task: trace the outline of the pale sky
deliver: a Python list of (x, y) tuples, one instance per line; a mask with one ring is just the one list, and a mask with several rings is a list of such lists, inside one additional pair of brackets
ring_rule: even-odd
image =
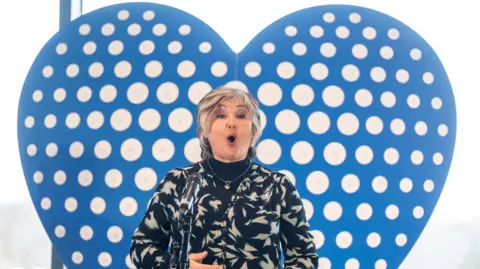
[[(259, 32), (277, 19), (297, 10), (320, 4), (345, 4), (360, 5), (385, 13), (402, 21), (427, 40), (439, 56), (447, 72), (454, 91), (457, 109), (457, 141), (452, 165), (446, 185), (432, 218), (438, 221), (459, 221), (480, 220), (480, 211), (473, 206), (480, 204), (480, 181), (476, 172), (478, 156), (480, 151), (478, 120), (480, 114), (478, 76), (480, 57), (478, 46), (478, 28), (480, 20), (471, 1), (370, 1), (366, 0), (336, 1), (252, 1), (208, 1), (208, 6), (201, 1), (151, 1), (169, 5), (184, 10), (206, 22), (226, 40), (235, 51), (239, 51)], [(3, 135), (0, 141), (0, 154), (3, 175), (0, 179), (0, 205), (29, 201), (29, 195), (23, 175), (17, 146), (16, 119), (19, 96), (28, 71), (40, 49), (58, 31), (58, 0), (32, 1), (0, 1), (0, 23), (2, 31), (2, 40), (0, 52), (3, 96), (0, 100), (1, 117)], [(131, 1), (84, 0), (84, 13), (115, 3)]]

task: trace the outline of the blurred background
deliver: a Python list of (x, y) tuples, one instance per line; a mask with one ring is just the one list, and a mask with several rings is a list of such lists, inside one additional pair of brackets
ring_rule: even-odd
[[(207, 23), (228, 42), (234, 51), (239, 52), (259, 32), (277, 19), (295, 11), (317, 5), (332, 4), (352, 4), (374, 9), (402, 21), (426, 39), (439, 56), (447, 72), (454, 91), (457, 110), (457, 140), (453, 160), (446, 185), (435, 210), (425, 230), (400, 268), (405, 269), (480, 269), (480, 181), (476, 171), (480, 153), (480, 144), (478, 123), (480, 92), (478, 80), (480, 69), (479, 33), (480, 20), (473, 1), (435, 1), (431, 0), (415, 1), (358, 0), (346, 1), (307, 0), (299, 1), (250, 1), (150, 1), (169, 5), (186, 11)], [(0, 45), (0, 80), (3, 93), (0, 99), (0, 113), (2, 129), (0, 140), (1, 173), (0, 182), (0, 269), (23, 268), (27, 269), (52, 268), (52, 246), (34, 208), (24, 179), (17, 146), (16, 119), (19, 98), (28, 70), (44, 44), (60, 29), (60, 2), (71, 2), (71, 20), (105, 6), (128, 1), (104, 0), (42, 0), (0, 1), (0, 26), (2, 38)]]

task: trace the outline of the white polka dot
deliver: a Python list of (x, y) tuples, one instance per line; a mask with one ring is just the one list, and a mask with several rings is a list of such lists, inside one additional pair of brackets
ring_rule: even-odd
[(66, 97), (66, 93), (65, 89), (61, 88), (59, 88), (55, 90), (54, 95), (54, 100), (57, 102), (62, 102), (64, 101)]
[(248, 62), (250, 63), (246, 64), (244, 70), (247, 75), (247, 76), (252, 77), (256, 77), (260, 75), (262, 69), (259, 63), (255, 62)]
[(43, 93), (42, 91), (37, 89), (37, 91), (36, 89), (32, 95), (32, 97), (33, 101), (38, 103), (39, 102), (43, 99)]
[(49, 210), (51, 207), (51, 200), (47, 197), (46, 197), (42, 199), (40, 203), (40, 204), (42, 208), (42, 209), (47, 210)]
[(428, 179), (424, 181), (424, 190), (427, 192), (432, 192), (434, 188), (434, 182), (430, 179)]
[(294, 44), (292, 48), (293, 53), (298, 56), (302, 56), (306, 54), (307, 50), (307, 46), (303, 43), (298, 42)]
[(313, 171), (307, 176), (306, 183), (307, 189), (313, 194), (317, 195), (325, 193), (328, 189), (329, 185), (329, 179), (328, 177), (324, 172), (320, 171)]
[(199, 45), (199, 49), (201, 53), (209, 53), (211, 51), (212, 47), (211, 43), (207, 42), (203, 42)]
[(424, 158), (423, 153), (419, 150), (414, 150), (411, 154), (411, 159), (412, 163), (416, 165), (421, 165), (419, 164), (423, 163)]
[(94, 151), (95, 156), (100, 159), (105, 159), (109, 157), (112, 151), (112, 147), (110, 143), (106, 140), (101, 140), (95, 144)]
[[(69, 66), (68, 64), (66, 71), (66, 75), (71, 78), (72, 78), (76, 77), (79, 73), (79, 66), (76, 64), (70, 64)], [(38, 102), (40, 101), (35, 101)], [(41, 98), (40, 99), (41, 101)]]
[(104, 118), (103, 114), (99, 111), (92, 111), (87, 118), (87, 124), (91, 129), (96, 130), (100, 128), (103, 124), (104, 122)]
[(44, 122), (45, 127), (50, 129), (55, 127), (57, 122), (57, 119), (55, 115), (53, 114), (49, 114), (45, 117)]
[(283, 79), (288, 79), (292, 78), (295, 74), (295, 67), (292, 63), (288, 62), (283, 62), (278, 65), (276, 70), (279, 77)]
[(151, 168), (149, 167), (145, 167), (138, 170), (135, 175), (135, 183), (138, 189), (142, 190), (143, 191), (149, 191), (153, 189), (156, 186), (157, 182), (157, 175), (155, 171)]
[(350, 136), (355, 134), (358, 131), (359, 127), (359, 121), (357, 117), (354, 114), (350, 113), (344, 113), (338, 118), (337, 122), (337, 126), (340, 132), (344, 135)]
[(417, 49), (419, 48), (415, 48), (410, 51), (410, 56), (413, 60), (417, 61), (421, 59), (422, 58), (422, 54), (421, 50)]
[(91, 64), (88, 70), (89, 75), (93, 78), (98, 78), (102, 75), (104, 71), (104, 67), (102, 63), (98, 62), (94, 62), (96, 63)]
[(447, 126), (444, 124), (440, 124), (437, 129), (438, 132), (440, 136), (444, 137), (445, 136), (448, 134), (448, 126)]
[(323, 134), (327, 132), (329, 130), (330, 126), (330, 119), (327, 114), (323, 112), (317, 111), (318, 112), (313, 112), (308, 118), (308, 126), (311, 131), (316, 134)]
[(123, 42), (118, 40), (116, 40), (109, 43), (108, 50), (111, 55), (118, 55), (123, 51), (124, 47)]
[(145, 109), (140, 115), (138, 120), (141, 128), (146, 131), (152, 131), (156, 129), (160, 125), (161, 117), (160, 113), (157, 110), (153, 109)]
[(62, 170), (59, 170), (54, 173), (54, 181), (57, 185), (61, 186), (62, 185), (66, 182), (67, 178), (67, 177), (66, 173)]
[(200, 141), (198, 138), (191, 138), (185, 145), (184, 149), (184, 153), (186, 158), (189, 162), (194, 163), (198, 162), (202, 160), (201, 156), (201, 152)]
[(276, 163), (280, 158), (282, 152), (281, 147), (278, 143), (277, 141), (270, 139), (263, 139), (257, 146), (257, 156), (258, 158), (262, 163), (270, 165)]
[(319, 257), (318, 262), (318, 269), (331, 269), (331, 264), (330, 260), (326, 257)]
[(362, 32), (363, 36), (368, 40), (373, 40), (376, 36), (377, 35), (376, 30), (372, 27), (365, 27)]
[(294, 144), (291, 149), (291, 156), (294, 162), (298, 163), (303, 165), (308, 163), (313, 159), (314, 155), (314, 151), (313, 146), (309, 143), (305, 141), (299, 141)]
[(117, 90), (114, 85), (109, 84), (102, 87), (99, 94), (101, 100), (106, 103), (110, 103), (114, 101), (117, 95)]
[(173, 54), (177, 54), (181, 52), (182, 48), (182, 43), (181, 43), (178, 41), (173, 41), (169, 43), (168, 48), (169, 53)]
[(128, 10), (122, 10), (118, 12), (117, 16), (119, 20), (123, 21), (128, 19), (130, 15)]
[[(190, 100), (192, 103), (197, 105), (202, 98), (208, 93), (212, 91), (212, 87), (207, 82), (203, 81), (197, 81), (190, 86), (188, 92), (188, 96)], [(170, 85), (171, 87), (175, 86), (176, 88), (175, 84), (171, 83), (174, 85)], [(178, 92), (178, 87), (177, 90)]]
[(121, 61), (115, 65), (114, 70), (115, 75), (119, 78), (123, 78), (121, 79), (128, 77), (131, 73), (132, 69), (132, 65), (127, 61)]
[(382, 105), (386, 107), (387, 108), (392, 108), (396, 103), (396, 98), (393, 92), (387, 91), (386, 91), (382, 93), (381, 97), (381, 101)]
[(355, 58), (360, 59), (364, 59), (367, 57), (368, 53), (368, 49), (365, 45), (361, 44), (357, 44), (352, 47), (352, 53)]
[(324, 103), (328, 106), (334, 108), (341, 106), (343, 104), (345, 97), (343, 90), (338, 86), (334, 85), (331, 85), (326, 87), (322, 93), (322, 98)]
[(79, 28), (79, 33), (84, 36), (89, 34), (91, 30), (91, 28), (89, 24), (82, 24)]
[(399, 210), (398, 206), (392, 204), (388, 206), (387, 207), (385, 213), (387, 218), (391, 220), (392, 220), (396, 219), (399, 215)]
[(312, 203), (308, 200), (303, 198), (301, 199), (302, 201), (305, 212), (305, 216), (308, 222), (311, 219), (314, 213), (314, 207)]
[(433, 161), (435, 165), (441, 165), (443, 162), (443, 155), (440, 153), (438, 152), (434, 154), (433, 157)]
[(344, 39), (348, 38), (350, 34), (350, 30), (346, 27), (344, 26), (340, 26), (336, 28), (336, 36), (339, 38)]
[(393, 165), (397, 163), (399, 159), (399, 152), (394, 148), (388, 148), (384, 153), (384, 160), (385, 160), (387, 164)]
[(83, 261), (83, 256), (81, 252), (77, 251), (76, 251), (72, 253), (72, 259), (73, 263), (77, 264), (81, 264)]
[(148, 55), (152, 54), (155, 49), (155, 44), (150, 40), (144, 40), (139, 46), (139, 52), (143, 55)]
[(319, 38), (323, 36), (324, 34), (324, 30), (321, 26), (317, 25), (315, 25), (311, 27), (309, 31), (310, 35), (315, 38)]
[(234, 89), (246, 92), (249, 92), (249, 90), (246, 85), (242, 82), (238, 80), (231, 80), (233, 81), (229, 81), (226, 85), (225, 83), (225, 87), (229, 87)]
[(189, 60), (185, 60), (180, 63), (177, 68), (177, 73), (183, 78), (188, 78), (194, 75), (196, 68), (195, 64), (191, 61)]
[(64, 55), (67, 52), (68, 48), (67, 44), (65, 43), (59, 43), (56, 47), (56, 53), (60, 55)]
[(101, 214), (105, 211), (106, 207), (106, 203), (104, 199), (100, 197), (96, 197), (92, 199), (90, 203), (90, 208), (93, 213), (97, 215)]
[(358, 269), (360, 268), (360, 264), (358, 260), (354, 258), (350, 258), (345, 264), (345, 269)]
[(213, 75), (216, 77), (221, 77), (225, 76), (228, 70), (228, 66), (223, 62), (219, 61), (212, 64), (211, 69), (212, 76)]
[(123, 176), (121, 172), (119, 170), (115, 169), (110, 169), (105, 175), (105, 181), (106, 185), (110, 188), (118, 188), (121, 184), (123, 180)]
[(381, 67), (375, 67), (371, 69), (370, 74), (371, 77), (373, 81), (379, 83), (383, 82), (386, 78), (386, 74), (385, 70)]
[(69, 148), (69, 154), (74, 158), (79, 158), (83, 155), (84, 151), (84, 147), (82, 143), (78, 141), (76, 141), (72, 143)]
[(401, 233), (402, 234), (398, 234), (395, 239), (396, 244), (401, 247), (405, 246), (407, 242), (407, 236), (405, 234)]
[(353, 193), (354, 193), (359, 189), (360, 185), (360, 181), (358, 177), (354, 174), (346, 174), (342, 179), (342, 183), (341, 181), (342, 188), (345, 192), (350, 194)]
[(68, 197), (70, 198), (67, 198), (64, 205), (66, 210), (69, 212), (73, 212), (76, 211), (77, 207), (78, 207), (78, 203), (76, 199), (72, 197)]
[(168, 123), (171, 129), (176, 132), (181, 133), (187, 131), (191, 126), (193, 122), (193, 118), (192, 114), (188, 109), (184, 108), (175, 108), (170, 114), (168, 118)]
[(407, 104), (408, 104), (410, 108), (415, 109), (419, 107), (420, 105), (420, 98), (415, 94), (410, 94), (407, 99)]
[(361, 107), (367, 107), (371, 105), (372, 103), (373, 97), (369, 90), (365, 89), (361, 89), (357, 91), (355, 95), (355, 100), (357, 104)]
[(90, 87), (86, 86), (83, 86), (79, 88), (77, 92), (77, 98), (81, 103), (87, 102), (91, 99), (92, 95), (92, 91)]
[(260, 111), (260, 122), (262, 130), (264, 129), (267, 123), (267, 119), (265, 114), (261, 109)]
[(137, 160), (141, 157), (143, 150), (142, 143), (138, 140), (134, 138), (130, 138), (121, 143), (121, 156), (127, 161), (132, 162)]
[(399, 30), (395, 28), (392, 28), (388, 30), (388, 37), (393, 40), (397, 40), (400, 36), (400, 34)]
[(43, 181), (44, 177), (43, 173), (39, 171), (36, 171), (33, 176), (33, 180), (36, 184), (40, 184)]
[(32, 144), (30, 144), (27, 148), (27, 154), (31, 157), (35, 156), (37, 152), (37, 148), (36, 145)]
[(409, 178), (403, 178), (400, 182), (399, 186), (400, 186), (401, 191), (405, 193), (409, 193), (412, 189), (413, 187), (413, 183), (411, 179)]
[(148, 10), (144, 12), (143, 15), (143, 19), (147, 21), (150, 21), (154, 19), (155, 18), (155, 14), (152, 10)]
[(403, 120), (398, 118), (397, 118), (393, 120), (392, 120), (390, 124), (390, 128), (393, 134), (398, 135), (402, 135), (405, 131), (405, 124)]
[(91, 171), (85, 169), (85, 170), (80, 171), (80, 172), (78, 175), (77, 179), (80, 185), (84, 187), (87, 187), (91, 185), (93, 181), (93, 175)]
[(79, 114), (75, 112), (72, 112), (67, 115), (65, 122), (66, 126), (71, 129), (74, 129), (78, 127), (80, 123), (80, 119), (81, 121)]
[(49, 143), (46, 148), (46, 155), (50, 157), (54, 157), (56, 156), (58, 152), (58, 148), (57, 144), (53, 143)]
[(92, 228), (90, 226), (86, 225), (84, 226), (82, 226), (79, 233), (81, 238), (85, 241), (88, 241), (92, 239), (94, 234), (94, 232)]
[(282, 169), (283, 170), (279, 170), (279, 174), (280, 173), (284, 174), (287, 178), (287, 180), (289, 180), (295, 187), (296, 181), (294, 174), (288, 170)]
[(421, 219), (424, 215), (424, 211), (423, 207), (419, 206), (416, 206), (413, 210), (413, 216), (417, 219)]
[(438, 97), (434, 97), (431, 101), (432, 108), (434, 108), (436, 110), (440, 109), (442, 106), (442, 100)]
[(330, 142), (325, 148), (323, 154), (326, 161), (328, 164), (336, 166), (341, 164), (345, 161), (347, 152), (346, 151), (345, 147), (341, 144), (337, 142)]
[(180, 26), (179, 29), (179, 33), (184, 36), (190, 34), (191, 31), (191, 27), (190, 26), (185, 24), (185, 25)]
[(119, 243), (123, 238), (123, 230), (118, 226), (111, 226), (107, 231), (107, 237), (110, 242), (115, 243)]
[(323, 20), (328, 23), (333, 23), (335, 20), (335, 15), (332, 13), (328, 12), (323, 15)]
[(388, 186), (388, 182), (386, 178), (383, 176), (377, 176), (373, 179), (372, 184), (372, 189), (377, 193), (381, 193), (385, 192)]
[(388, 60), (392, 59), (394, 55), (394, 50), (389, 46), (383, 46), (380, 50), (380, 54), (383, 59)]
[(128, 110), (124, 109), (117, 109), (112, 115), (110, 119), (110, 123), (113, 129), (117, 131), (124, 131), (130, 127), (132, 120), (132, 116)]
[(357, 24), (361, 21), (361, 17), (360, 14), (356, 13), (352, 13), (349, 15), (349, 19), (352, 23)]
[(415, 131), (419, 136), (423, 136), (427, 133), (428, 129), (428, 127), (426, 123), (422, 121), (420, 121), (415, 124)]
[(53, 67), (52, 67), (49, 65), (48, 65), (44, 67), (42, 71), (42, 75), (46, 78), (50, 78), (53, 75), (54, 71)]
[(158, 24), (157, 24), (153, 27), (152, 31), (154, 35), (158, 36), (162, 36), (167, 32), (167, 28), (165, 24), (160, 23)]
[(161, 162), (165, 162), (169, 160), (173, 157), (175, 150), (175, 146), (171, 141), (171, 140), (164, 138), (160, 138), (162, 139), (159, 139), (153, 144), (152, 149), (152, 154), (155, 159)]
[(34, 126), (35, 122), (35, 121), (34, 117), (30, 116), (27, 116), (25, 119), (24, 124), (26, 128), (32, 128)]
[(166, 104), (170, 104), (177, 100), (177, 99), (179, 95), (179, 89), (177, 85), (171, 82), (166, 82), (162, 84), (161, 84), (157, 90), (157, 98), (161, 103)]
[(148, 86), (141, 82), (136, 82), (132, 84), (128, 88), (127, 92), (127, 96), (129, 101), (134, 104), (140, 104), (146, 101), (147, 97), (148, 99), (149, 91)]
[(312, 65), (310, 69), (310, 73), (312, 77), (313, 78), (317, 80), (323, 80), (327, 78), (329, 73), (328, 67), (325, 64), (321, 63), (316, 63)]
[(320, 51), (321, 53), (324, 57), (329, 58), (334, 57), (336, 53), (336, 49), (335, 45), (329, 42), (328, 42), (321, 44)]
[(348, 232), (346, 231), (341, 231), (343, 232), (338, 233), (336, 237), (336, 243), (339, 248), (344, 249), (345, 249), (351, 246), (353, 239), (352, 235)]
[(337, 221), (342, 215), (342, 207), (339, 203), (335, 201), (330, 201), (332, 202), (329, 202), (324, 206), (323, 213), (326, 219), (330, 221)]
[(383, 129), (383, 122), (380, 117), (374, 116), (372, 116), (368, 118), (366, 122), (366, 128), (369, 133), (373, 135), (377, 135), (381, 133)]
[(66, 234), (66, 230), (64, 226), (60, 225), (59, 225), (55, 227), (55, 231), (54, 231), (56, 236), (59, 238), (63, 238)]
[(396, 73), (396, 78), (398, 82), (404, 84), (409, 81), (409, 74), (407, 70), (403, 69), (399, 69)]
[(138, 205), (135, 199), (131, 197), (124, 197), (120, 202), (120, 212), (125, 216), (132, 216), (137, 212), (138, 206)]
[(144, 71), (148, 78), (155, 78), (159, 76), (163, 71), (163, 65), (158, 61), (154, 60), (149, 62), (145, 65), (145, 69)]
[(384, 259), (380, 259), (376, 261), (375, 265), (375, 269), (387, 269), (387, 263)]
[(293, 26), (287, 26), (285, 29), (285, 34), (290, 37), (292, 37), (296, 35), (297, 33), (297, 28)]
[(367, 237), (367, 243), (369, 247), (374, 248), (378, 247), (380, 245), (381, 241), (381, 237), (378, 233), (374, 232), (371, 232)]
[(424, 73), (422, 78), (424, 82), (424, 83), (429, 85), (433, 83), (434, 81), (434, 76), (431, 72), (428, 72)]
[(115, 26), (111, 23), (106, 23), (108, 24), (104, 24), (101, 29), (102, 34), (106, 36), (111, 36), (115, 31)]
[(103, 252), (99, 254), (98, 259), (99, 264), (103, 267), (108, 267), (110, 266), (112, 262), (112, 258), (110, 254), (106, 252)]
[(270, 82), (269, 82), (262, 84), (258, 90), (258, 97), (260, 102), (267, 106), (273, 106), (278, 104), (281, 100), (283, 95), (282, 90), (278, 85), (278, 84)]
[(300, 125), (300, 118), (296, 112), (292, 110), (287, 109), (279, 112), (275, 118), (275, 124), (278, 130), (282, 133), (287, 134), (291, 134), (295, 133), (298, 129)]
[(355, 153), (356, 160), (357, 160), (359, 164), (365, 165), (369, 164), (373, 160), (374, 154), (372, 150), (369, 146), (363, 145), (359, 147), (358, 147)]
[[(313, 237), (314, 242), (316, 249), (318, 249), (322, 247), (324, 245), (325, 241), (325, 237), (323, 233), (321, 231), (317, 230), (312, 230), (311, 233)], [(323, 267), (318, 267), (321, 268)]]
[(131, 24), (127, 29), (128, 34), (131, 36), (138, 36), (136, 35), (140, 34), (141, 30), (141, 26), (139, 24), (133, 23), (135, 24)]
[(297, 105), (302, 106), (307, 106), (311, 104), (313, 102), (314, 98), (314, 92), (312, 88), (309, 85), (305, 84), (298, 84), (292, 91), (292, 99)]

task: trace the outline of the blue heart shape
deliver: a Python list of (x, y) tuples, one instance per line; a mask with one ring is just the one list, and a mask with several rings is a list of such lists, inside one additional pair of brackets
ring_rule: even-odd
[(168, 170), (200, 160), (194, 113), (199, 99), (214, 88), (224, 84), (250, 91), (259, 99), (263, 113), (263, 137), (257, 146), (258, 154), (256, 161), (287, 174), (295, 184), (303, 200), (318, 250), (321, 268), (397, 268), (407, 255), (425, 227), (443, 188), (451, 162), (455, 143), (456, 117), (454, 97), (446, 72), (434, 51), (419, 35), (402, 23), (386, 15), (366, 8), (344, 5), (319, 6), (298, 11), (276, 21), (254, 38), (241, 53), (235, 54), (209, 26), (186, 12), (158, 4), (130, 3), (106, 7), (83, 16), (68, 25), (49, 40), (33, 63), (23, 87), (18, 114), (19, 147), (23, 169), (31, 196), (44, 227), (68, 268), (132, 267), (128, 257), (129, 240), (141, 217), (155, 187)]

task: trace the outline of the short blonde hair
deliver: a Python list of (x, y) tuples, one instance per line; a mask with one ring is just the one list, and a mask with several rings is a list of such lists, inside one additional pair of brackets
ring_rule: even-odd
[(255, 146), (262, 134), (261, 119), (259, 104), (257, 100), (252, 95), (245, 91), (229, 87), (221, 86), (211, 91), (202, 98), (198, 103), (196, 116), (197, 124), (197, 134), (200, 141), (201, 153), (201, 159), (207, 159), (213, 156), (212, 149), (207, 138), (207, 135), (210, 130), (213, 119), (212, 116), (217, 106), (226, 101), (240, 101), (245, 105), (252, 116), (252, 140), (248, 151), (247, 158), (251, 159), (256, 156), (256, 150)]

